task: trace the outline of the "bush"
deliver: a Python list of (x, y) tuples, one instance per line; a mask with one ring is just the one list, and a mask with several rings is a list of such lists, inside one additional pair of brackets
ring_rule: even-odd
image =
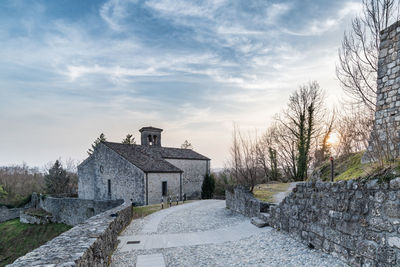
[(201, 195), (202, 199), (211, 199), (213, 196), (215, 188), (215, 180), (213, 176), (209, 174), (207, 174), (204, 179), (203, 182), (202, 187), (202, 191)]

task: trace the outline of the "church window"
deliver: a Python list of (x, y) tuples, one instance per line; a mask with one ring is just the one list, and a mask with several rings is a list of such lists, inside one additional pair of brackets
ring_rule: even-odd
[(167, 191), (168, 193), (167, 186), (167, 181), (163, 181), (162, 184), (162, 196), (167, 196)]
[(109, 179), (107, 180), (108, 184), (108, 196), (111, 197), (111, 180)]

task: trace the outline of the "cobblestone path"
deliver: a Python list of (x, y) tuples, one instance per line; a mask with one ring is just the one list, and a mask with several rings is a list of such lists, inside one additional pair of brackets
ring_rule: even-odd
[[(260, 228), (253, 226), (248, 218), (232, 212), (225, 208), (225, 201), (219, 200), (203, 200), (177, 206), (154, 213), (142, 219), (134, 220), (121, 234), (119, 238), (121, 242), (112, 257), (111, 266), (136, 266), (139, 257), (139, 266), (186, 266), (190, 267), (199, 266), (324, 266), (348, 266), (338, 259), (319, 251), (309, 249), (305, 245), (270, 227)], [(128, 241), (140, 241), (140, 243), (128, 244)]]

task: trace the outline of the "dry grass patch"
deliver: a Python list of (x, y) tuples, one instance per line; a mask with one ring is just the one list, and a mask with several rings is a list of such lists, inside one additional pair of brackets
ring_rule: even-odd
[[(134, 207), (133, 208), (133, 219), (136, 219), (145, 217), (153, 213), (161, 210), (161, 204), (155, 204), (151, 205)], [(178, 201), (179, 205), (180, 205), (192, 202), (193, 201), (185, 201), (185, 203), (182, 202), (182, 201)], [(164, 204), (164, 209), (169, 208), (169, 205)], [(176, 206), (177, 205), (176, 201), (174, 202), (172, 202), (172, 206)]]
[(290, 183), (272, 183), (268, 184), (261, 184), (254, 187), (253, 193), (256, 198), (262, 201), (270, 202), (274, 202), (274, 195), (278, 193), (287, 191), (288, 187), (289, 187)]

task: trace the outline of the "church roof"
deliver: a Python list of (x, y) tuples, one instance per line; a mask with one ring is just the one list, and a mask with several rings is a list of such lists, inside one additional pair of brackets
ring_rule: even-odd
[(145, 172), (182, 172), (182, 170), (165, 160), (166, 159), (183, 159), (204, 160), (208, 160), (208, 158), (192, 150), (188, 149), (171, 148), (163, 147), (157, 147), (125, 144), (108, 142), (101, 142), (108, 147), (113, 150), (127, 160)]

